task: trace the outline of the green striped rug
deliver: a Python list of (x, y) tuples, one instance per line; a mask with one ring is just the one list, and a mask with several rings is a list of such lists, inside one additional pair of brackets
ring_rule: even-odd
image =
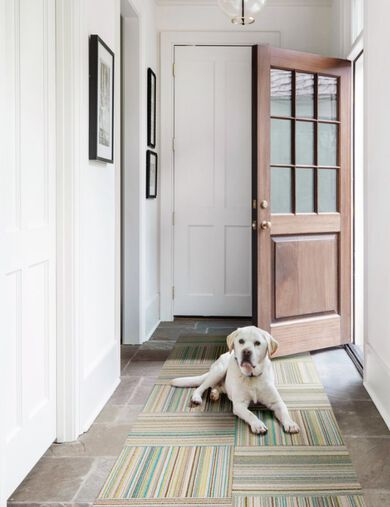
[(174, 388), (169, 385), (169, 380), (177, 376), (203, 373), (218, 356), (226, 350), (225, 338), (207, 336), (189, 337), (180, 338), (166, 362), (142, 412), (133, 426), (122, 451), (96, 501), (98, 506), (170, 506), (301, 507), (365, 507), (362, 492), (334, 415), (309, 354), (277, 359), (273, 362), (279, 391), (289, 407), (293, 418), (300, 425), (301, 433), (294, 435), (285, 434), (270, 412), (261, 406), (251, 407), (269, 427), (266, 435), (253, 435), (246, 424), (232, 415), (231, 402), (225, 397), (214, 403), (207, 396), (200, 407), (190, 407), (191, 389)]

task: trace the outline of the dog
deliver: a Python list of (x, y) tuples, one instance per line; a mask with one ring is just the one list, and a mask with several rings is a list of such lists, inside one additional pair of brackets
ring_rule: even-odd
[(278, 347), (278, 343), (269, 333), (254, 326), (240, 327), (226, 338), (229, 351), (223, 354), (213, 363), (208, 372), (200, 376), (176, 378), (171, 381), (171, 385), (178, 387), (196, 387), (191, 400), (193, 404), (198, 405), (202, 404), (202, 396), (207, 389), (211, 388), (210, 398), (214, 401), (218, 400), (221, 393), (226, 393), (233, 405), (233, 413), (247, 423), (254, 434), (265, 434), (268, 430), (265, 424), (248, 409), (250, 403), (260, 403), (273, 411), (275, 416), (281, 423), (285, 432), (290, 433), (296, 433), (300, 431), (299, 427), (291, 418), (287, 408), (275, 386), (273, 369), (270, 357), (275, 353)]

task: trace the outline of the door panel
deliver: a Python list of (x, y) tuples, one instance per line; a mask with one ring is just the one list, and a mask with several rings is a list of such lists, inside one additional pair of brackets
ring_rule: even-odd
[(256, 208), (252, 215), (258, 226), (253, 238), (257, 243), (257, 324), (268, 330), (280, 341), (279, 354), (295, 353), (350, 342), (351, 271), (350, 188), (350, 62), (342, 60), (260, 46), (253, 53), (254, 68), (257, 76), (255, 123), (257, 127), (256, 152), (254, 164), (257, 180)]
[(230, 47), (180, 46), (175, 48), (175, 132), (174, 177), (174, 315), (250, 316), (252, 312), (251, 247), (251, 97), (252, 82), (250, 47)]
[(300, 236), (278, 236), (272, 238), (274, 253), (274, 282), (273, 286), (274, 304), (273, 321), (276, 322), (280, 319), (291, 317), (298, 318), (314, 314), (330, 312), (337, 312), (338, 306), (337, 275), (338, 271), (337, 260), (337, 235), (328, 235), (308, 236), (302, 235)]
[(5, 2), (6, 29), (2, 34), (6, 47), (4, 67), (7, 71), (6, 90), (0, 95), (5, 104), (3, 122), (7, 127), (3, 141), (5, 174), (1, 190), (0, 266), (1, 270), (1, 306), (4, 310), (2, 351), (0, 367), (4, 389), (3, 431), (1, 436), (0, 465), (3, 470), (1, 480), (2, 486), (0, 503), (10, 495), (54, 440), (56, 435), (55, 330), (55, 140), (55, 32), (55, 20), (54, 3), (49, 0), (17, 0)]

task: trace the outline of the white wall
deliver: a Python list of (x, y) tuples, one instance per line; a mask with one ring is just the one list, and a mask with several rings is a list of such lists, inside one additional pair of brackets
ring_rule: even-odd
[[(145, 199), (146, 185), (147, 116), (147, 67), (152, 68), (158, 75), (157, 56), (158, 47), (154, 0), (122, 0), (122, 13), (125, 18), (124, 25), (124, 54), (132, 55), (131, 41), (135, 23), (137, 25), (139, 41), (138, 62), (133, 63), (139, 67), (134, 69), (134, 75), (138, 75), (139, 81), (138, 91), (130, 90), (132, 98), (127, 96), (127, 89), (123, 90), (125, 109), (124, 125), (130, 127), (132, 114), (139, 114), (138, 128), (138, 157), (131, 154), (127, 145), (127, 132), (123, 137), (125, 156), (123, 170), (125, 190), (123, 194), (124, 204), (123, 228), (124, 240), (123, 258), (124, 282), (122, 307), (123, 317), (123, 343), (141, 343), (148, 339), (158, 324), (160, 315), (159, 278), (159, 199)], [(125, 82), (131, 85), (132, 64), (126, 65)], [(134, 94), (138, 94), (138, 111), (135, 111)], [(138, 214), (138, 221), (134, 220), (134, 214)], [(133, 20), (136, 14), (138, 21)]]
[[(59, 217), (58, 254), (59, 258), (58, 285), (59, 324), (58, 329), (58, 441), (72, 440), (89, 427), (118, 384), (120, 373), (120, 289), (121, 285), (120, 256), (121, 139), (120, 124), (120, 28), (121, 0), (56, 0), (57, 18), (58, 148), (59, 181), (58, 186)], [(148, 66), (157, 67), (157, 40), (154, 22), (154, 1), (133, 0), (132, 4), (139, 17), (140, 42), (139, 57), (140, 92), (139, 101), (140, 114), (139, 137), (139, 181), (140, 233), (133, 240), (139, 244), (139, 263), (135, 266), (140, 282), (136, 299), (139, 303), (139, 334), (132, 337), (134, 344), (145, 340), (159, 321), (158, 282), (158, 201), (145, 201), (146, 103), (146, 70)], [(115, 146), (113, 164), (91, 161), (88, 156), (89, 80), (89, 38), (90, 34), (98, 34), (115, 53), (115, 124), (114, 128)]]
[[(121, 46), (120, 19), (123, 0), (56, 0), (57, 64), (57, 95), (58, 239), (57, 244), (58, 266), (58, 289), (57, 298), (58, 320), (57, 333), (58, 359), (57, 394), (58, 398), (57, 419), (57, 441), (69, 441), (86, 431), (119, 383), (120, 363), (121, 241), (121, 173), (120, 70)], [(135, 298), (138, 304), (139, 334), (132, 337), (135, 343), (145, 340), (158, 323), (159, 316), (158, 285), (158, 201), (145, 201), (146, 101), (146, 70), (148, 66), (156, 66), (157, 48), (153, 1), (130, 0), (133, 8), (139, 15), (140, 44), (139, 49), (139, 105), (140, 113), (139, 136), (139, 183), (140, 233), (133, 241), (138, 242), (139, 260), (135, 267), (140, 281)], [(115, 119), (114, 132), (115, 144), (113, 164), (89, 161), (88, 153), (89, 111), (89, 38), (90, 34), (98, 34), (115, 53)]]
[(365, 61), (365, 154), (366, 179), (365, 183), (366, 217), (365, 227), (366, 239), (365, 261), (366, 265), (365, 293), (366, 307), (366, 333), (364, 378), (366, 387), (385, 421), (390, 427), (390, 321), (388, 317), (390, 313), (390, 271), (388, 263), (390, 256), (390, 232), (389, 223), (390, 209), (388, 189), (390, 188), (390, 173), (388, 169), (389, 149), (389, 131), (390, 97), (388, 91), (388, 84), (390, 80), (390, 68), (388, 63), (388, 20), (390, 16), (390, 4), (388, 0), (365, 1), (365, 16), (364, 39)]
[[(84, 0), (83, 5), (81, 39), (81, 86), (82, 90), (81, 103), (81, 139), (79, 193), (79, 272), (80, 304), (79, 308), (80, 328), (80, 431), (87, 429), (117, 385), (119, 378), (119, 336), (116, 321), (117, 317), (116, 266), (117, 257), (116, 230), (117, 222), (116, 209), (117, 203), (116, 186), (117, 176), (120, 169), (119, 77), (120, 46), (119, 41), (120, 21), (119, 0)], [(89, 81), (88, 60), (88, 44), (90, 34), (98, 34), (116, 55), (115, 82), (115, 124), (114, 128), (115, 144), (114, 164), (109, 164), (88, 160), (88, 85)]]
[(276, 31), (280, 33), (280, 46), (284, 48), (313, 52), (329, 56), (333, 54), (335, 50), (332, 35), (332, 0), (313, 0), (309, 1), (295, 0), (286, 0), (282, 1), (270, 0), (258, 16), (255, 23), (244, 28), (234, 26), (221, 10), (210, 2), (206, 5), (195, 6), (190, 2), (186, 5), (182, 2), (175, 0), (161, 0), (157, 9), (157, 26), (160, 31), (175, 30), (200, 30), (205, 31), (209, 30), (224, 31)]

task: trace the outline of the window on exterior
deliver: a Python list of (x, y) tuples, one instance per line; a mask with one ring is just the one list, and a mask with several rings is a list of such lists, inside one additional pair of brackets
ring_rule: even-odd
[(271, 72), (271, 208), (272, 214), (304, 214), (333, 213), (338, 212), (339, 159), (339, 139), (340, 131), (338, 78), (319, 74), (290, 71), (273, 68)]

